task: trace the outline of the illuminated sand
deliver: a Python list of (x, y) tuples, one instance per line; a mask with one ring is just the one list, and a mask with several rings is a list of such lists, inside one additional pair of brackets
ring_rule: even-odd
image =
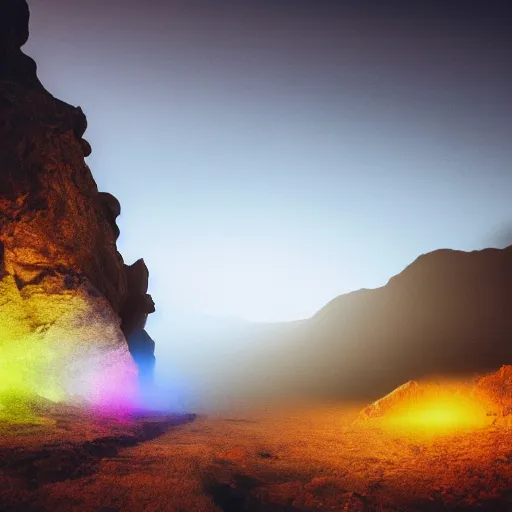
[[(430, 437), (414, 429), (408, 434), (390, 429), (375, 421), (362, 425), (357, 421), (363, 404), (347, 405), (333, 403), (325, 405), (300, 404), (293, 406), (278, 404), (255, 407), (250, 410), (234, 406), (224, 412), (197, 418), (194, 422), (179, 426), (155, 440), (122, 450), (116, 456), (105, 456), (89, 474), (40, 484), (32, 488), (12, 472), (4, 471), (0, 485), (3, 503), (32, 504), (28, 508), (16, 510), (61, 511), (186, 511), (223, 512), (238, 511), (378, 511), (507, 510), (512, 507), (512, 429), (494, 426), (465, 428), (457, 427)], [(73, 433), (61, 429), (59, 434), (64, 439)]]
[(366, 407), (362, 410), (357, 420), (357, 424), (374, 423), (385, 429), (406, 435), (413, 434), (431, 437), (443, 434), (451, 434), (455, 431), (462, 430), (473, 430), (483, 428), (491, 425), (497, 421), (496, 415), (489, 413), (496, 407), (491, 395), (481, 392), (475, 384), (467, 381), (424, 382), (420, 384), (414, 381), (409, 381), (389, 394)]

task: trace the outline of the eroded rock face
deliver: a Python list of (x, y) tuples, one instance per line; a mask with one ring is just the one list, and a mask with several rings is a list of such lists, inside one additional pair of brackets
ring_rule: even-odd
[(106, 299), (118, 313), (126, 295), (126, 278), (122, 259), (116, 249), (115, 240), (117, 236), (115, 221), (119, 208), (113, 196), (100, 194), (91, 173), (84, 160), (84, 142), (82, 138), (87, 126), (87, 121), (82, 111), (56, 99), (44, 89), (37, 78), (35, 63), (21, 51), (20, 47), (28, 38), (28, 9), (24, 1), (10, 0), (1, 3), (2, 25), (0, 79), (0, 240), (3, 245), (3, 266), (6, 272), (13, 276), (20, 288), (29, 284), (40, 284), (47, 275), (59, 275), (68, 289), (79, 285), (86, 277)]
[[(100, 192), (84, 159), (92, 150), (83, 136), (88, 122), (82, 111), (53, 97), (38, 80), (36, 63), (20, 50), (28, 37), (29, 11), (25, 0), (3, 0), (0, 4), (0, 326), (0, 347), (3, 365), (8, 364), (8, 353), (20, 358), (19, 347), (25, 347), (35, 358), (27, 367), (35, 370), (33, 376), (12, 374), (9, 378), (0, 376), (0, 389), (15, 386), (16, 379), (31, 383), (30, 388), (37, 389), (37, 379), (55, 382), (51, 387), (60, 398), (77, 394), (87, 397), (103, 395), (101, 382), (104, 377), (130, 388), (128, 381), (136, 380), (136, 370), (121, 328), (119, 315), (123, 310), (123, 324), (136, 329), (141, 317), (148, 314), (147, 277), (141, 294), (133, 292), (133, 279), (116, 247), (116, 240), (119, 235), (116, 218), (120, 213), (120, 204), (113, 195)], [(139, 304), (140, 296), (147, 302), (145, 308)], [(138, 318), (130, 319), (132, 312)]]

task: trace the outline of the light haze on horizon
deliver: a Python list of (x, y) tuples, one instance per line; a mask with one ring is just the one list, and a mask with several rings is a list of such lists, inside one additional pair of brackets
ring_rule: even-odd
[(441, 248), (472, 250), (512, 243), (498, 238), (512, 220), (512, 162), (511, 41), (506, 21), (469, 14), (457, 19), (448, 7), (433, 7), (422, 13), (412, 6), (398, 11), (359, 7), (362, 2), (307, 2), (303, 1), (190, 3), (175, 0), (167, 2), (31, 0), (31, 38), (23, 50), (37, 61), (42, 82), (56, 97), (83, 108), (90, 124), (85, 136), (94, 150), (88, 162), (100, 189), (114, 194), (121, 202), (119, 250), (128, 264), (143, 256), (150, 271), (150, 290), (158, 310), (148, 323), (149, 332), (166, 333), (175, 328), (172, 322), (186, 312), (269, 322), (307, 318), (336, 296), (356, 289), (380, 287), (422, 253)]

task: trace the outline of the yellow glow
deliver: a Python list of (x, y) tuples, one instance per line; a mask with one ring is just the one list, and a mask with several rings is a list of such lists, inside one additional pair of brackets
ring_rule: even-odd
[(81, 291), (50, 293), (41, 286), (27, 287), (20, 292), (11, 276), (0, 280), (0, 295), (2, 302), (0, 309), (0, 421), (16, 422), (33, 421), (35, 417), (31, 411), (34, 405), (44, 399), (57, 402), (76, 397), (93, 399), (114, 385), (125, 376), (136, 379), (136, 371), (118, 325), (118, 319), (102, 299), (95, 299)]
[(461, 392), (452, 392), (441, 390), (427, 392), (424, 396), (404, 404), (391, 412), (384, 420), (387, 427), (398, 430), (406, 430), (431, 434), (436, 434), (459, 430), (473, 429), (485, 426), (490, 422), (483, 405), (468, 395)]
[(48, 298), (45, 294), (36, 294), (25, 301), (10, 278), (0, 281), (0, 292), (3, 302), (0, 312), (0, 419), (19, 422), (35, 420), (31, 411), (31, 404), (36, 397), (42, 397), (54, 401), (61, 401), (65, 395), (58, 381), (65, 369), (64, 365), (58, 355), (66, 352), (66, 346), (62, 343), (58, 346), (58, 340), (45, 336), (46, 332), (56, 323), (56, 315), (62, 312), (57, 302)]

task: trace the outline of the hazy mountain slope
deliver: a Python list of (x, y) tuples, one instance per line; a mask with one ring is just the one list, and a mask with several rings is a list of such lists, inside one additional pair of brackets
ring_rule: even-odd
[(279, 324), (248, 324), (229, 330), (190, 336), (188, 343), (198, 345), (197, 357), (182, 366), (182, 376), (191, 378), (201, 399), (211, 393), (222, 397), (283, 394), (354, 399), (369, 399), (378, 398), (409, 379), (417, 379), (431, 375), (452, 375), (471, 374), (491, 370), (512, 362), (512, 247), (470, 252), (439, 250), (421, 256), (381, 288), (370, 290), (364, 289), (336, 297), (309, 320)]
[(304, 349), (315, 361), (319, 361), (327, 373), (325, 377), (333, 388), (349, 395), (372, 394), (376, 388), (391, 388), (409, 379), (434, 374), (447, 375), (485, 371), (510, 362), (512, 354), (512, 247), (503, 250), (489, 249), (467, 253), (462, 251), (440, 250), (421, 256), (385, 286), (374, 290), (362, 290), (336, 298), (316, 314), (308, 323)]

